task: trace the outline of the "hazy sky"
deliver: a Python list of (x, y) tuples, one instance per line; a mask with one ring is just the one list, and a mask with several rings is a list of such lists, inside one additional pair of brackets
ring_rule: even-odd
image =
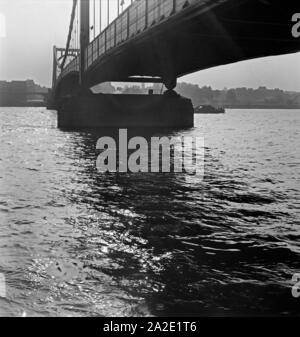
[[(27, 79), (33, 79), (40, 84), (50, 86), (52, 73), (52, 45), (65, 46), (72, 5), (72, 0), (0, 0), (0, 80)], [(245, 86), (250, 87), (266, 86), (272, 88), (276, 87), (288, 90), (295, 90), (300, 91), (300, 53), (296, 54), (252, 60), (206, 70), (187, 76), (179, 80), (205, 85), (209, 85), (214, 88), (235, 87)], [(118, 0), (109, 0), (115, 3)]]

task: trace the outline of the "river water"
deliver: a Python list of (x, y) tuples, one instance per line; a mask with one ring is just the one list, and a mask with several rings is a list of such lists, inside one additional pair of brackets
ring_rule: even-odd
[(96, 140), (106, 131), (69, 131), (56, 129), (56, 112), (38, 108), (0, 108), (0, 272), (6, 279), (6, 297), (0, 298), (0, 316), (151, 316), (174, 315), (300, 315), (300, 299), (293, 298), (291, 291), (293, 274), (300, 271), (300, 205), (299, 178), (300, 110), (228, 110), (225, 115), (195, 115), (195, 128), (181, 131), (156, 131), (160, 134), (205, 136), (205, 174), (203, 182), (187, 174), (145, 174), (99, 174), (96, 169)]

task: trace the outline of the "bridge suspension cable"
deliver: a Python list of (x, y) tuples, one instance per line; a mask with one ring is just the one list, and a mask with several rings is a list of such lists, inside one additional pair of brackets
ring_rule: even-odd
[[(78, 0), (73, 0), (73, 5), (72, 10), (70, 23), (69, 28), (68, 36), (66, 45), (65, 54), (62, 63), (60, 64), (60, 68), (63, 69), (67, 59), (69, 51), (72, 38), (72, 36), (74, 24), (76, 13), (77, 4)], [(77, 35), (76, 38), (77, 40)]]
[[(92, 32), (91, 36), (93, 40), (110, 24), (111, 20), (119, 16), (123, 11), (126, 8), (136, 0), (84, 0), (90, 2), (90, 21), (91, 23), (89, 28)], [(54, 55), (56, 64), (56, 68), (59, 74), (73, 58), (79, 55), (80, 47), (80, 6), (78, 5), (81, 0), (73, 0), (72, 10), (70, 20), (66, 46), (65, 48), (55, 48), (60, 53), (60, 57), (56, 54)]]

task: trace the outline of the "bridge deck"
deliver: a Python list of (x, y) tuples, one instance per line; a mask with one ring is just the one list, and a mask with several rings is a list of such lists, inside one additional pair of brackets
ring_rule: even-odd
[[(133, 39), (138, 35), (145, 32), (150, 29), (169, 20), (175, 15), (182, 14), (183, 10), (191, 9), (191, 6), (200, 4), (204, 6), (208, 9), (208, 3), (216, 5), (229, 0), (143, 0), (135, 1), (127, 8), (92, 41), (86, 49), (85, 54), (85, 69), (86, 71), (98, 61), (102, 57), (114, 48), (128, 42)], [(60, 76), (61, 78), (65, 76), (69, 73), (75, 71), (79, 72), (80, 61), (78, 56), (71, 61), (63, 70)]]
[[(151, 76), (165, 79), (171, 76), (179, 77), (189, 73), (216, 66), (263, 56), (278, 55), (300, 51), (299, 39), (292, 38), (291, 30), (293, 25), (291, 21), (292, 16), (298, 9), (294, 1), (286, 0), (286, 6), (282, 6), (282, 0), (263, 1), (259, 0), (140, 0), (134, 2), (98, 36), (89, 45), (85, 51), (85, 69), (86, 83), (90, 86), (107, 81), (125, 81), (135, 76)], [(75, 57), (63, 70), (57, 81), (58, 85), (61, 80), (71, 74), (79, 72), (79, 57)], [(69, 82), (65, 87), (71, 86)]]

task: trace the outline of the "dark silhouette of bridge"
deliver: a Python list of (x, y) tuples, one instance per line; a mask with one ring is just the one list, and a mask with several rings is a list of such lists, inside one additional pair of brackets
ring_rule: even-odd
[[(292, 36), (291, 31), (292, 26), (291, 17), (297, 10), (295, 1), (263, 0), (136, 0), (100, 33), (94, 40), (90, 42), (89, 5), (89, 0), (81, 0), (80, 4), (81, 14), (81, 53), (77, 50), (67, 50), (68, 56), (73, 56), (72, 61), (65, 65), (58, 77), (56, 70), (58, 63), (55, 55), (53, 83), (53, 89), (61, 94), (70, 92), (78, 85), (81, 77), (81, 83), (88, 87), (107, 81), (163, 82), (167, 88), (172, 89), (176, 86), (176, 78), (196, 71), (247, 59), (296, 52), (300, 50), (300, 41)], [(59, 52), (63, 55), (66, 49), (54, 49), (55, 54)]]
[(65, 96), (75, 95), (79, 91), (107, 81), (128, 82), (162, 82), (169, 91), (175, 88), (177, 78), (187, 74), (208, 68), (254, 58), (291, 53), (300, 51), (300, 39), (294, 38), (291, 32), (293, 25), (291, 18), (298, 9), (294, 1), (268, 0), (136, 0), (90, 42), (90, 7), (89, 0), (80, 0), (80, 44), (77, 49), (70, 49), (70, 37), (74, 21), (77, 0), (74, 0), (68, 41), (65, 49), (54, 48), (53, 79), (52, 97), (56, 101)]

